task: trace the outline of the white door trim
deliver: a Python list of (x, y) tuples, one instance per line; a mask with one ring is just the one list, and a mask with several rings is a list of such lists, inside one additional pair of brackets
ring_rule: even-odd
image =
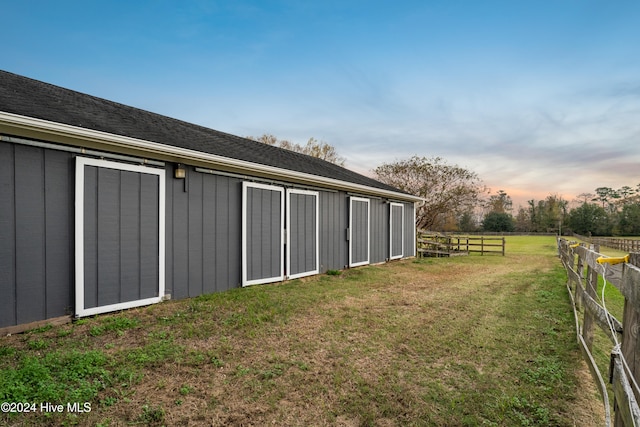
[[(243, 182), (242, 185), (242, 264), (242, 287), (279, 281), (284, 280), (284, 268), (285, 256), (284, 249), (285, 201), (285, 193), (284, 188), (276, 186), (251, 182)], [(279, 276), (249, 280), (247, 268), (248, 255), (247, 240), (247, 196), (249, 188), (255, 188), (279, 192), (281, 194), (280, 213), (280, 257)]]
[[(356, 197), (350, 197), (349, 220), (349, 266), (354, 267), (364, 265), (370, 264), (370, 230), (371, 226), (370, 215), (370, 199), (366, 198)], [(365, 202), (367, 205), (367, 259), (363, 261), (353, 262), (353, 202)]]
[[(404, 204), (391, 202), (390, 204), (389, 225), (390, 236), (389, 239), (389, 258), (390, 260), (403, 258), (404, 254), (404, 233), (405, 229), (404, 224)], [(394, 239), (393, 230), (393, 207), (401, 207), (401, 214), (400, 218), (401, 224), (401, 249), (399, 255), (393, 255), (393, 243)]]
[[(81, 317), (147, 305), (162, 301), (165, 291), (165, 170), (143, 166), (83, 157), (78, 156), (76, 160), (75, 204), (75, 317)], [(159, 267), (158, 276), (159, 280), (158, 287), (158, 296), (144, 299), (90, 308), (85, 308), (84, 299), (84, 190), (85, 166), (93, 166), (149, 174), (158, 176), (158, 202), (159, 236), (158, 245)]]
[(291, 217), (290, 213), (291, 203), (291, 194), (301, 194), (315, 197), (315, 259), (315, 269), (310, 271), (294, 274), (289, 274), (287, 278), (292, 279), (318, 274), (319, 272), (319, 192), (315, 191), (302, 190), (298, 189), (287, 189), (286, 192), (287, 196), (286, 215), (286, 239), (287, 271), (291, 272)]

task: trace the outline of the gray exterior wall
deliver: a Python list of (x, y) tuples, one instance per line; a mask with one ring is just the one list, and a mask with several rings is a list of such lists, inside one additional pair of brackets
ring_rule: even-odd
[(72, 155), (68, 153), (0, 142), (0, 327), (15, 325), (71, 314), (73, 302), (74, 248), (73, 234), (74, 204), (73, 196), (74, 174)]
[(178, 299), (227, 290), (241, 285), (241, 226), (242, 208), (241, 204), (242, 181), (236, 178), (200, 173), (188, 168), (186, 180), (173, 179), (173, 168), (169, 164), (167, 168), (166, 257), (166, 289), (174, 299)]
[[(75, 155), (68, 152), (0, 141), (0, 272), (0, 327), (18, 325), (74, 313), (74, 241)], [(198, 172), (187, 166), (187, 179), (173, 179), (173, 164), (165, 167), (166, 177), (165, 233), (165, 292), (178, 299), (223, 291), (240, 286), (242, 281), (242, 178)], [(314, 189), (318, 191), (319, 259), (319, 272), (343, 269), (349, 264), (349, 244), (348, 239), (350, 195), (345, 192)], [(376, 198), (368, 198), (370, 210), (370, 263), (383, 262), (389, 258), (389, 202)], [(120, 197), (113, 200), (125, 208), (121, 215), (145, 216), (135, 206), (155, 202), (144, 202), (138, 198), (146, 184), (136, 184), (136, 175), (123, 172), (120, 176)], [(413, 203), (404, 203), (405, 228), (404, 257), (412, 256), (415, 251), (413, 228)], [(125, 266), (138, 255), (122, 254), (125, 274), (139, 275)], [(134, 235), (145, 224), (138, 225), (134, 222), (127, 222), (127, 235)], [(309, 268), (309, 256), (295, 260), (297, 270)], [(304, 238), (295, 243), (299, 246), (308, 241), (309, 229), (305, 222)], [(310, 213), (309, 200), (305, 200), (305, 207), (299, 206), (297, 210)], [(147, 286), (137, 287), (143, 298), (146, 294)], [(86, 203), (96, 216), (100, 208)], [(98, 221), (108, 223), (110, 219), (96, 217)], [(96, 262), (111, 262), (95, 257)]]

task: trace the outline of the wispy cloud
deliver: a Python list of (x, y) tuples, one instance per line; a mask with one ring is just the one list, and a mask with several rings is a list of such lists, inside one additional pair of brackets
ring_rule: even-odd
[(3, 8), (5, 45), (0, 67), (14, 72), (243, 136), (269, 133), (301, 143), (313, 136), (336, 146), (351, 167), (365, 173), (383, 163), (415, 155), (444, 157), (447, 161), (474, 170), (492, 189), (510, 189), (515, 194), (577, 194), (604, 185), (614, 187), (639, 183), (640, 148), (640, 63), (636, 42), (640, 37), (640, 7), (631, 1), (611, 7), (595, 2), (482, 2), (411, 2), (399, 5), (373, 3), (364, 9), (357, 2), (275, 3), (268, 5), (250, 0), (230, 5), (208, 2), (172, 3), (138, 2), (115, 8), (89, 4), (83, 8), (44, 2), (36, 10), (27, 2), (12, 2)]

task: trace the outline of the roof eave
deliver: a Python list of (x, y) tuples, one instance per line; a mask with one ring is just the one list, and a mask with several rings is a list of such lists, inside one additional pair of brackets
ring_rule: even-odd
[(110, 149), (167, 161), (190, 163), (200, 166), (231, 171), (253, 174), (258, 176), (281, 180), (285, 179), (298, 183), (367, 194), (413, 202), (421, 202), (422, 198), (407, 194), (363, 185), (321, 176), (250, 162), (169, 145), (70, 125), (0, 111), (0, 130), (9, 133), (15, 133), (18, 129), (21, 136), (27, 136), (43, 139), (53, 139), (58, 142), (79, 146), (89, 144), (94, 148)]

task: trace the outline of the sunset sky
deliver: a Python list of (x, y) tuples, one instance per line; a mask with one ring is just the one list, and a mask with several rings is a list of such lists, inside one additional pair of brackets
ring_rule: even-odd
[(505, 190), (518, 205), (556, 193), (568, 200), (602, 186), (616, 188), (640, 185), (640, 2), (628, 0), (610, 1), (575, 0), (435, 1), (167, 1), (45, 1), (23, 0), (2, 2), (2, 49), (0, 69), (241, 136), (269, 134), (304, 144), (311, 136), (335, 146), (349, 168), (367, 174), (378, 165), (414, 155), (444, 158), (447, 162), (471, 169), (495, 192)]

